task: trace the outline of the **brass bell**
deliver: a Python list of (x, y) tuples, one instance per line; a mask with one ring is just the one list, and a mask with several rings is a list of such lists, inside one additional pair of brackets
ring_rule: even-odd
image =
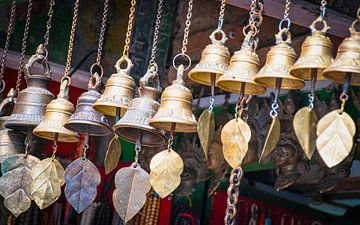
[[(54, 99), (54, 95), (49, 91), (47, 90), (48, 84), (51, 79), (51, 73), (47, 59), (47, 55), (46, 51), (43, 46), (44, 45), (39, 45), (36, 51), (36, 54), (32, 55), (28, 62), (25, 66), (25, 77), (27, 84), (27, 88), (19, 92), (17, 97), (17, 101), (14, 107), (13, 113), (8, 117), (4, 124), (6, 128), (24, 131), (29, 128), (31, 129), (35, 127), (43, 120), (47, 104)], [(30, 70), (34, 63), (41, 63), (44, 69), (44, 74), (38, 75), (33, 75)]]
[(141, 144), (145, 146), (155, 146), (153, 147), (162, 146), (165, 144), (165, 137), (162, 131), (153, 127), (149, 125), (149, 120), (155, 115), (159, 108), (159, 104), (156, 100), (160, 97), (160, 90), (146, 85), (150, 76), (152, 76), (153, 71), (148, 71), (140, 80), (140, 88), (138, 89), (140, 97), (136, 98), (131, 101), (128, 109), (125, 114), (113, 127), (116, 134), (120, 136), (126, 140), (136, 144), (136, 141), (141, 140)]
[[(281, 79), (281, 89), (300, 89), (304, 87), (304, 82), (300, 79), (293, 76), (289, 73), (292, 66), (295, 62), (296, 58), (296, 54), (294, 50), (290, 45), (291, 41), (291, 36), (290, 32), (286, 32), (286, 28), (283, 28), (279, 33), (275, 35), (276, 39), (276, 45), (271, 48), (267, 55), (265, 65), (261, 68), (259, 72), (255, 78), (255, 82), (269, 88), (276, 88), (276, 80)], [(283, 37), (285, 34), (287, 37), (284, 41)]]
[[(118, 73), (112, 74), (106, 83), (104, 92), (101, 96), (93, 105), (96, 110), (106, 115), (113, 116), (117, 116), (117, 110), (119, 110), (120, 115), (123, 115), (128, 107), (130, 102), (134, 98), (135, 86), (134, 79), (129, 75), (133, 65), (130, 59), (125, 56), (123, 56), (116, 62), (115, 67)], [(124, 69), (120, 68), (122, 63), (126, 63), (127, 67)]]
[[(310, 28), (312, 32), (312, 35), (307, 37), (303, 43), (301, 47), (301, 54), (300, 56), (291, 69), (290, 72), (293, 76), (300, 78), (304, 80), (311, 80), (312, 74), (312, 70), (316, 70), (316, 80), (326, 80), (322, 75), (324, 69), (328, 67), (333, 61), (333, 45), (329, 37), (325, 36), (328, 29), (330, 29), (325, 20), (321, 19), (321, 17), (319, 17), (311, 24)], [(315, 26), (319, 22), (323, 22), (323, 30), (317, 30)]]
[(337, 55), (333, 63), (329, 67), (324, 70), (323, 76), (330, 80), (334, 81), (338, 83), (344, 83), (345, 81), (346, 74), (351, 74), (350, 85), (356, 86), (360, 86), (360, 32), (355, 30), (355, 26), (360, 20), (359, 18), (353, 22), (349, 30), (351, 34), (350, 37), (344, 39), (340, 45), (338, 49)]
[(33, 130), (33, 134), (41, 138), (49, 140), (54, 140), (57, 135), (59, 142), (79, 142), (79, 135), (75, 132), (68, 129), (63, 126), (65, 122), (67, 122), (71, 115), (75, 110), (73, 105), (68, 99), (68, 84), (70, 80), (66, 79), (61, 82), (60, 91), (56, 99), (51, 101), (48, 105), (46, 109), (46, 114), (45, 112), (44, 120)]
[[(189, 72), (188, 77), (193, 81), (205, 85), (211, 86), (212, 80), (212, 75), (216, 75), (215, 77), (215, 81), (219, 79), (225, 72), (227, 70), (230, 57), (230, 54), (227, 47), (224, 45), (227, 39), (224, 31), (218, 29), (214, 31), (209, 37), (211, 41), (211, 44), (207, 45), (205, 49), (204, 49), (202, 53), (200, 62)], [(221, 40), (217, 40), (215, 35), (219, 34), (222, 36)]]
[(101, 80), (98, 74), (96, 73), (91, 76), (88, 85), (88, 91), (81, 94), (77, 101), (77, 107), (75, 112), (71, 116), (69, 120), (64, 124), (65, 128), (69, 129), (78, 133), (87, 134), (91, 136), (102, 136), (110, 134), (112, 131), (107, 119), (103, 114), (95, 110), (92, 105), (100, 96), (99, 89), (101, 84)]
[(262, 94), (266, 92), (266, 88), (258, 84), (254, 80), (255, 76), (259, 70), (260, 61), (258, 56), (254, 49), (257, 47), (250, 43), (251, 33), (249, 33), (245, 38), (245, 39), (240, 50), (235, 52), (233, 56), (231, 57), (229, 67), (225, 74), (218, 79), (216, 83), (217, 87), (225, 91), (236, 93), (240, 93), (243, 86), (244, 88), (244, 93), (252, 95), (258, 95)]
[[(195, 117), (192, 112), (192, 95), (189, 89), (184, 86), (183, 75), (184, 70), (184, 66), (180, 65), (177, 71), (177, 76), (176, 80), (174, 80), (172, 85), (167, 87), (163, 92), (161, 96), (161, 102), (158, 111), (153, 118), (150, 118), (149, 125), (166, 131), (183, 132), (197, 132), (197, 123)], [(175, 129), (171, 129), (175, 126)]]

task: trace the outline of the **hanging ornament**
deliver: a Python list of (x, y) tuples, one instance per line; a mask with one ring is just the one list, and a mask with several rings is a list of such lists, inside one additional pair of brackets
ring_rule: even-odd
[[(317, 80), (325, 80), (325, 78), (321, 75), (325, 68), (329, 66), (333, 61), (332, 53), (333, 51), (333, 45), (330, 39), (326, 36), (326, 32), (331, 28), (327, 24), (325, 19), (326, 1), (321, 1), (321, 12), (319, 17), (313, 21), (310, 27), (312, 35), (307, 37), (303, 43), (300, 57), (291, 68), (290, 73), (294, 76), (302, 79), (311, 81), (311, 92), (309, 95), (309, 106), (301, 108), (295, 115), (293, 123), (295, 133), (304, 152), (308, 159), (310, 160), (315, 150), (316, 134), (316, 127), (318, 119), (316, 114), (313, 109), (314, 107), (315, 86)], [(321, 31), (315, 28), (318, 23), (322, 23), (323, 27)]]
[(206, 159), (208, 156), (210, 146), (213, 141), (214, 136), (215, 132), (215, 117), (213, 111), (209, 109), (205, 109), (201, 115), (200, 116), (198, 121), (198, 125), (197, 129), (201, 145), (203, 149)]
[(115, 135), (110, 142), (106, 153), (104, 161), (105, 173), (108, 174), (114, 169), (117, 167), (121, 154), (121, 145), (119, 141), (119, 137), (116, 135)]

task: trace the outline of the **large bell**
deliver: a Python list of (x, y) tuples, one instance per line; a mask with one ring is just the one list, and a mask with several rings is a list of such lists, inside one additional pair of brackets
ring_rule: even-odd
[(350, 83), (354, 86), (360, 86), (360, 32), (356, 31), (355, 26), (359, 21), (359, 19), (354, 21), (349, 30), (351, 34), (350, 37), (344, 39), (340, 45), (338, 49), (337, 55), (333, 63), (324, 71), (323, 76), (330, 80), (334, 81), (338, 83), (344, 83), (346, 74), (351, 74), (351, 78)]
[[(130, 76), (129, 76), (131, 68), (134, 67), (130, 59), (124, 56), (119, 59), (115, 65), (117, 72), (118, 73), (112, 74), (106, 83), (104, 92), (101, 96), (93, 105), (96, 110), (106, 115), (113, 116), (117, 116), (117, 110), (119, 110), (120, 115), (123, 115), (128, 107), (130, 102), (134, 98), (135, 86), (134, 79)], [(125, 69), (121, 69), (121, 64), (126, 62), (127, 66)]]
[(183, 75), (184, 69), (183, 65), (180, 65), (177, 71), (177, 79), (173, 81), (173, 84), (165, 89), (162, 94), (160, 106), (158, 111), (153, 118), (150, 119), (149, 124), (154, 127), (167, 131), (182, 132), (197, 132), (197, 123), (195, 117), (192, 112), (192, 95), (189, 89), (184, 86)]
[[(39, 45), (36, 51), (36, 54), (32, 55), (28, 62), (25, 66), (25, 77), (27, 84), (27, 88), (19, 92), (17, 97), (17, 101), (14, 107), (13, 113), (8, 117), (4, 124), (6, 128), (25, 131), (29, 128), (31, 129), (35, 127), (43, 120), (47, 104), (54, 99), (54, 95), (49, 91), (47, 90), (48, 84), (51, 79), (51, 73), (47, 59), (46, 52), (43, 45)], [(39, 75), (35, 75), (31, 74), (31, 68), (35, 62), (42, 64), (44, 69), (44, 74)]]
[[(200, 62), (189, 72), (188, 77), (193, 81), (205, 85), (211, 86), (212, 81), (211, 77), (215, 75), (215, 81), (224, 74), (228, 67), (229, 60), (230, 58), (230, 54), (227, 47), (224, 45), (227, 38), (223, 30), (216, 29), (209, 37), (211, 41), (211, 44), (207, 45), (205, 49), (204, 49), (202, 53)], [(216, 40), (216, 34), (220, 34), (222, 36), (221, 40)]]
[[(290, 45), (291, 41), (291, 36), (290, 32), (285, 33), (286, 29), (284, 27), (279, 33), (275, 35), (276, 39), (276, 45), (271, 48), (267, 55), (265, 64), (258, 73), (255, 78), (255, 82), (256, 82), (266, 87), (272, 88), (276, 88), (276, 80), (281, 78), (281, 89), (300, 89), (304, 87), (304, 82), (300, 79), (295, 77), (290, 74), (290, 69), (295, 62), (296, 58), (296, 54), (294, 50)], [(283, 35), (287, 35), (286, 41), (283, 39)]]
[(102, 136), (110, 134), (112, 131), (107, 119), (103, 114), (95, 110), (92, 105), (100, 96), (98, 89), (100, 88), (101, 82), (99, 75), (96, 73), (90, 77), (88, 87), (88, 91), (81, 94), (77, 101), (77, 106), (76, 110), (72, 115), (68, 121), (64, 124), (65, 128), (72, 130), (78, 133), (87, 134), (91, 136)]
[[(147, 81), (141, 78), (140, 83), (141, 87), (139, 89), (139, 95), (141, 96), (132, 100), (128, 109), (125, 114), (113, 127), (116, 134), (117, 134), (126, 140), (136, 144), (136, 141), (141, 140), (141, 144), (147, 146), (163, 146), (165, 143), (165, 137), (163, 132), (149, 125), (149, 120), (155, 115), (159, 108), (159, 104), (156, 100), (160, 97), (160, 91), (156, 88), (151, 87), (146, 85)], [(148, 76), (147, 75), (151, 73), (148, 71), (143, 78)]]
[(66, 79), (60, 84), (60, 91), (56, 99), (51, 101), (48, 105), (46, 109), (46, 113), (45, 114), (44, 119), (33, 131), (34, 135), (49, 140), (54, 140), (57, 135), (58, 141), (63, 142), (79, 142), (79, 135), (75, 132), (68, 129), (63, 126), (68, 120), (75, 109), (72, 103), (68, 99), (68, 82), (70, 82)]
[(216, 83), (217, 87), (225, 91), (236, 93), (240, 93), (242, 87), (245, 88), (244, 91), (245, 94), (256, 95), (262, 94), (266, 92), (266, 88), (258, 84), (254, 80), (255, 76), (259, 70), (260, 61), (258, 56), (254, 50), (254, 46), (250, 44), (250, 37), (246, 37), (244, 41), (240, 50), (235, 52), (230, 61), (229, 67), (225, 74), (218, 79)]
[[(333, 61), (333, 45), (329, 37), (325, 36), (328, 29), (330, 29), (325, 20), (322, 20), (320, 17), (312, 23), (310, 27), (312, 35), (307, 37), (303, 43), (301, 47), (301, 54), (300, 56), (291, 69), (290, 73), (294, 76), (300, 78), (304, 80), (311, 80), (312, 74), (312, 70), (316, 70), (316, 80), (326, 80), (322, 75), (324, 69), (328, 67)], [(317, 30), (315, 26), (319, 22), (323, 22), (323, 30)]]

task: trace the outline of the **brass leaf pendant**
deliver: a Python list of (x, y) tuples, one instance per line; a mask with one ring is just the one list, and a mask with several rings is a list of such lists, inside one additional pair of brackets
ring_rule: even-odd
[(4, 200), (4, 204), (7, 209), (16, 217), (29, 209), (31, 205), (30, 185), (32, 184), (31, 170), (36, 164), (41, 161), (37, 158), (28, 154), (25, 158), (24, 154), (16, 154), (6, 158), (1, 165), (2, 177), (0, 177), (0, 193)]
[(221, 135), (221, 139), (223, 146), (222, 145), (223, 154), (225, 159), (232, 168), (238, 167), (240, 165), (248, 150), (248, 144), (251, 138), (251, 130), (247, 123), (240, 118), (237, 119), (233, 119), (226, 124), (222, 130)]
[(183, 171), (184, 167), (183, 161), (179, 154), (177, 154), (173, 149), (168, 149), (158, 153), (151, 159), (150, 164), (150, 181), (151, 185), (160, 197), (164, 198), (173, 192), (179, 185), (181, 181), (181, 175)]
[(293, 126), (295, 133), (302, 148), (305, 154), (309, 160), (311, 159), (314, 152), (316, 148), (316, 127), (318, 120), (316, 113), (308, 108), (309, 107), (303, 107), (295, 114), (293, 122)]
[(335, 166), (341, 162), (350, 154), (353, 144), (353, 138), (356, 132), (356, 127), (354, 122), (350, 116), (345, 112), (340, 113), (340, 110), (334, 110), (323, 117), (319, 122), (317, 128), (317, 133), (318, 137), (316, 141), (316, 146), (321, 157), (327, 166), (330, 168)]
[(140, 165), (135, 165), (137, 166), (132, 166), (123, 168), (118, 171), (115, 176), (115, 186), (116, 188), (113, 193), (113, 203), (116, 210), (119, 215), (124, 221), (125, 224), (136, 215), (141, 209), (144, 205), (146, 201), (146, 194), (150, 191), (151, 187), (149, 180), (149, 175), (146, 171), (142, 169)]
[(280, 122), (278, 117), (277, 116), (272, 119), (272, 120), (264, 145), (259, 161), (263, 161), (274, 149), (276, 146), (280, 138), (281, 131), (281, 127)]
[(107, 150), (104, 162), (105, 169), (105, 173), (108, 174), (114, 169), (115, 169), (119, 162), (119, 161), (121, 154), (121, 145), (117, 135), (115, 135), (112, 139), (110, 143), (109, 142), (108, 150)]
[(64, 175), (64, 170), (62, 166), (59, 161), (54, 158), (46, 158), (38, 163), (37, 165), (32, 168), (32, 178), (33, 180), (30, 189), (31, 194), (32, 198), (40, 209), (44, 209), (52, 204), (60, 197), (61, 193), (61, 186), (65, 184)]
[(68, 201), (77, 213), (81, 213), (94, 201), (97, 194), (97, 187), (101, 181), (101, 177), (99, 172), (96, 166), (89, 160), (85, 158), (79, 158), (68, 165), (65, 171), (65, 180), (66, 184), (65, 189), (65, 195)]
[(206, 159), (208, 156), (209, 149), (213, 139), (215, 131), (215, 122), (214, 113), (208, 109), (207, 109), (203, 111), (203, 112), (200, 116), (198, 122), (197, 131), (199, 136), (200, 142), (204, 152)]

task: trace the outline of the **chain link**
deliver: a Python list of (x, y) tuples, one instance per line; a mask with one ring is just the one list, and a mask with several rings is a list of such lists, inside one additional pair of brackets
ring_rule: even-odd
[(48, 14), (47, 13), (48, 17), (48, 20), (46, 24), (46, 32), (44, 36), (44, 46), (45, 50), (48, 50), (48, 46), (50, 34), (52, 20), (54, 11), (53, 9), (55, 5), (55, 0), (50, 0)]
[(321, 0), (320, 13), (320, 17), (323, 19), (324, 18), (326, 13), (326, 9), (327, 1), (325, 0)]
[(243, 170), (240, 166), (235, 168), (231, 171), (230, 180), (230, 184), (227, 190), (227, 207), (225, 213), (225, 217), (224, 219), (225, 225), (235, 225), (236, 221), (237, 207), (238, 199), (240, 191), (239, 186), (240, 188), (240, 182), (242, 178), (243, 174)]
[(222, 29), (224, 20), (225, 9), (227, 2), (227, 0), (222, 0), (221, 3), (219, 15), (218, 24), (218, 29)]
[(189, 0), (188, 7), (188, 12), (187, 12), (185, 25), (183, 41), (182, 50), (181, 54), (184, 56), (187, 50), (188, 39), (189, 31), (191, 23), (192, 12), (193, 4), (193, 0)]
[(28, 0), (28, 5), (26, 17), (25, 25), (22, 42), (21, 55), (19, 62), (18, 74), (16, 84), (16, 91), (19, 92), (20, 88), (22, 75), (23, 71), (25, 56), (27, 46), (28, 36), (30, 25), (31, 15), (33, 3), (33, 0)]
[(102, 53), (103, 48), (104, 36), (106, 29), (107, 21), (109, 6), (109, 0), (105, 0), (104, 3), (103, 14), (101, 26), (98, 43), (98, 46), (96, 59), (96, 63), (99, 67), (101, 65), (101, 61)]
[(131, 36), (133, 27), (134, 14), (135, 12), (136, 0), (131, 0), (131, 4), (129, 18), (127, 30), (125, 42), (123, 53), (123, 55), (128, 57), (129, 56), (129, 52)]
[(155, 28), (154, 33), (152, 46), (150, 59), (149, 64), (149, 70), (151, 66), (152, 67), (157, 68), (157, 66), (155, 66), (156, 62), (155, 60), (157, 51), (158, 40), (160, 28), (162, 13), (163, 4), (163, 0), (159, 0), (157, 13), (156, 17)]
[(3, 79), (4, 75), (6, 60), (9, 47), (12, 34), (13, 34), (14, 30), (15, 22), (14, 24), (16, 12), (16, 0), (13, 0), (11, 6), (9, 21), (7, 29), (5, 44), (3, 51), (1, 66), (0, 71), (0, 94), (2, 93), (5, 88), (5, 83)]
[(288, 17), (289, 18), (290, 7), (291, 5), (291, 0), (286, 0), (285, 8), (284, 12), (284, 16), (283, 18), (285, 21)]

